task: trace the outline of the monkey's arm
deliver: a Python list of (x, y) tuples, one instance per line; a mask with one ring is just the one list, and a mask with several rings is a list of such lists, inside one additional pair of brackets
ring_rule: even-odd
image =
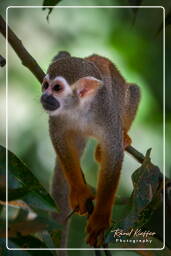
[(76, 136), (74, 133), (68, 132), (70, 133), (66, 133), (60, 134), (57, 138), (53, 138), (52, 140), (60, 162), (61, 162), (61, 166), (64, 173), (64, 175), (69, 185), (69, 201), (71, 208), (81, 215), (86, 213), (87, 211), (86, 207), (86, 203), (88, 199), (94, 199), (94, 195), (93, 195), (91, 190), (90, 189), (86, 184), (80, 166), (80, 155), (76, 142)]
[(106, 134), (106, 138), (101, 145), (100, 159), (101, 163), (101, 167), (96, 196), (96, 205), (93, 212), (88, 221), (87, 229), (88, 235), (87, 242), (92, 246), (99, 246), (102, 244), (104, 236), (104, 232), (110, 225), (111, 219), (112, 207), (114, 202), (115, 196), (116, 191), (119, 180), (121, 167), (123, 159), (123, 146), (122, 129), (118, 125), (118, 130), (112, 129), (115, 132), (112, 134)]

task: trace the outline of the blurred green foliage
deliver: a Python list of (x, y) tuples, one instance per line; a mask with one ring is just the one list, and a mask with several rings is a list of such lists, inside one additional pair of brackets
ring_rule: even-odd
[[(142, 93), (142, 99), (136, 119), (130, 132), (133, 141), (133, 145), (141, 152), (145, 152), (147, 148), (152, 147), (152, 156), (153, 162), (163, 170), (163, 48), (162, 31), (156, 35), (163, 18), (163, 12), (162, 8), (139, 9), (136, 14), (136, 19), (132, 9), (124, 8), (98, 8), (89, 9), (85, 8), (81, 9), (77, 8), (54, 9), (49, 18), (49, 22), (46, 21), (47, 10), (28, 8), (17, 9), (11, 8), (8, 10), (9, 24), (11, 27), (20, 38), (25, 46), (38, 62), (43, 69), (46, 70), (53, 56), (60, 50), (68, 50), (73, 56), (84, 57), (96, 53), (109, 58), (114, 62), (128, 82), (136, 83), (140, 86)], [(23, 67), (12, 49), (9, 46), (8, 67), (8, 113), (9, 149), (16, 153), (29, 167), (39, 179), (46, 189), (49, 189), (49, 183), (54, 168), (55, 156), (48, 134), (48, 119), (47, 115), (43, 110), (39, 102), (41, 91), (40, 85), (29, 71)], [(118, 196), (128, 196), (132, 190), (131, 175), (138, 165), (134, 160), (126, 155), (123, 167)], [(97, 169), (98, 165), (93, 161), (93, 156), (95, 141), (89, 141), (82, 162), (86, 178), (91, 185), (95, 185), (97, 178)], [(79, 237), (81, 246), (85, 246), (80, 228), (84, 229), (85, 220), (75, 215), (72, 220), (72, 227), (71, 231), (73, 239), (70, 240), (70, 247), (74, 246), (77, 241), (73, 238)], [(170, 159), (169, 133), (171, 132), (171, 116), (166, 114), (166, 121), (168, 137), (166, 141), (166, 175), (169, 176), (171, 168)], [(58, 5), (83, 5), (83, 1), (79, 0), (71, 1), (63, 0)], [(3, 83), (0, 89), (0, 99), (3, 110), (5, 107), (5, 87)], [(1, 3), (1, 13), (5, 6), (21, 4), (20, 0), (12, 1), (8, 0)], [(5, 146), (5, 116), (2, 116), (2, 128), (1, 144)], [(168, 113), (171, 108), (171, 104), (169, 90), (166, 96), (166, 109)], [(87, 0), (85, 5), (93, 5), (100, 4), (104, 5), (104, 1)], [(42, 4), (42, 1), (26, 0), (23, 5)], [(114, 1), (106, 0), (105, 5), (111, 5)], [(170, 84), (170, 76), (166, 75), (166, 82)], [(5, 81), (5, 71), (3, 70), (2, 77)], [(170, 54), (166, 59), (166, 67), (169, 60)], [(0, 44), (5, 43), (0, 37)], [(156, 1), (156, 5), (160, 5), (160, 1)], [(169, 48), (168, 42), (165, 49)], [(113, 255), (119, 255), (116, 251)], [(2, 48), (2, 55), (5, 55)], [(144, 6), (147, 2), (148, 1), (144, 1)], [(124, 1), (126, 5), (128, 1)], [(120, 3), (118, 0), (116, 4)]]

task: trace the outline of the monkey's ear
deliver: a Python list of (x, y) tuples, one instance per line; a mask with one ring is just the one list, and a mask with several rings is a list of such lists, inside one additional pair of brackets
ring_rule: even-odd
[(95, 94), (95, 93), (100, 86), (102, 85), (102, 81), (90, 76), (85, 77), (81, 78), (74, 84), (74, 88), (76, 88), (76, 90), (80, 98), (82, 98)]
[(60, 51), (57, 55), (53, 57), (52, 62), (59, 60), (60, 58), (64, 58), (71, 57), (71, 56), (68, 52), (64, 51)]

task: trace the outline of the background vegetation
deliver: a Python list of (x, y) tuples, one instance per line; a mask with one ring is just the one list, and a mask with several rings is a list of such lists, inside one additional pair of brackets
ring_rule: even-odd
[[(125, 8), (107, 9), (73, 9), (69, 8), (65, 9), (54, 9), (50, 16), (48, 24), (46, 18), (47, 12), (40, 9), (26, 8), (18, 9), (10, 8), (8, 12), (9, 18), (9, 25), (21, 39), (25, 46), (34, 57), (45, 71), (54, 55), (61, 50), (68, 50), (73, 56), (84, 57), (95, 53), (107, 57), (113, 61), (126, 79), (130, 82), (136, 83), (140, 86), (142, 93), (142, 99), (136, 119), (130, 132), (134, 145), (140, 152), (145, 153), (148, 148), (152, 148), (151, 156), (155, 164), (163, 171), (163, 50), (162, 31), (157, 32), (162, 23), (163, 12), (163, 8), (143, 9), (138, 10), (135, 17), (135, 10)], [(47, 115), (43, 110), (39, 101), (41, 90), (40, 85), (29, 71), (23, 67), (12, 49), (9, 46), (8, 81), (8, 115), (9, 137), (9, 149), (22, 159), (33, 172), (43, 186), (48, 190), (54, 166), (55, 155), (48, 134), (48, 119)], [(118, 197), (128, 197), (131, 193), (133, 187), (131, 179), (131, 175), (140, 165), (132, 158), (126, 154), (122, 170), (122, 174), (120, 184), (118, 191)], [(82, 163), (86, 178), (89, 184), (95, 186), (97, 177), (97, 165), (93, 159), (93, 152), (96, 141), (89, 141)], [(73, 215), (71, 232), (69, 242), (69, 247), (85, 247), (84, 238), (84, 231), (85, 219)], [(166, 139), (166, 175), (170, 177), (170, 156), (169, 139)], [(5, 85), (3, 82), (0, 88), (0, 96), (1, 108), (5, 109)], [(5, 146), (5, 116), (3, 113), (2, 120), (2, 129), (1, 144)], [(169, 115), (166, 115), (166, 120), (167, 132), (171, 131), (171, 119)], [(12, 1), (1, 1), (2, 10), (7, 5), (13, 5)], [(129, 255), (129, 251), (125, 253), (113, 252), (113, 255)], [(96, 0), (87, 1), (87, 5), (96, 5)], [(170, 101), (166, 101), (166, 106), (167, 114), (170, 108)], [(72, 1), (72, 4), (82, 5), (82, 0), (78, 1)], [(66, 5), (71, 2), (65, 0), (60, 2), (60, 5)], [(25, 1), (25, 4), (35, 4), (35, 1)], [(1, 71), (3, 81), (5, 81), (5, 71)], [(166, 82), (169, 83), (171, 77), (166, 77)], [(21, 1), (15, 1), (16, 5), (20, 5)], [(109, 4), (113, 1), (106, 1), (105, 5)], [(82, 256), (85, 252), (78, 252)], [(12, 217), (15, 211), (11, 211)], [(158, 225), (157, 219), (154, 225)], [(1, 54), (4, 55), (3, 48)], [(2, 45), (4, 42), (1, 37)]]

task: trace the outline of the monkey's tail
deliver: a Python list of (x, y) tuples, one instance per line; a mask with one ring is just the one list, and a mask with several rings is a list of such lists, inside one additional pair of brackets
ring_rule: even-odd
[(129, 100), (129, 115), (131, 119), (131, 121), (133, 121), (135, 117), (137, 111), (141, 96), (140, 88), (135, 84), (129, 84), (129, 91), (130, 95)]
[(131, 99), (134, 101), (137, 106), (139, 102), (141, 97), (141, 94), (139, 86), (135, 84), (130, 84), (130, 89)]

